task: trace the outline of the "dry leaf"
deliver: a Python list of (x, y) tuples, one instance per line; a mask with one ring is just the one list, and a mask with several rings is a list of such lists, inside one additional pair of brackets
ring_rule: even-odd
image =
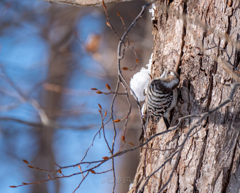
[(130, 142), (128, 143), (133, 146), (134, 146), (134, 144)]
[(120, 122), (122, 120), (119, 119), (117, 119), (112, 122)]
[(108, 160), (110, 158), (106, 156), (101, 158), (105, 159), (103, 160)]
[(100, 35), (93, 34), (89, 35), (87, 39), (87, 43), (85, 43), (85, 48), (87, 52), (95, 53), (96, 52), (100, 49), (99, 48), (101, 41), (102, 38), (101, 35)]
[(105, 8), (106, 7), (105, 2), (102, 0), (102, 4)]
[(79, 170), (81, 171), (81, 167), (82, 166), (78, 165)]
[(128, 70), (128, 68), (126, 67), (121, 68), (124, 70)]
[(111, 90), (111, 88), (107, 83), (106, 85), (107, 89), (110, 90)]
[(23, 159), (23, 162), (27, 164), (29, 164), (29, 162), (28, 161)]

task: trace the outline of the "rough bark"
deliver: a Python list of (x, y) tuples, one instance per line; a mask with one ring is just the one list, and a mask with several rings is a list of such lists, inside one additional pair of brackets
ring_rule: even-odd
[[(176, 125), (178, 118), (188, 115), (195, 114), (200, 114), (216, 107), (227, 98), (231, 89), (227, 84), (234, 82), (231, 77), (214, 58), (223, 55), (226, 59), (226, 54), (217, 48), (205, 50), (214, 46), (213, 39), (219, 47), (226, 49), (230, 56), (232, 52), (231, 62), (237, 66), (239, 62), (239, 51), (234, 47), (240, 32), (240, 16), (239, 1), (215, 0), (190, 0), (185, 2), (178, 0), (173, 1), (162, 2), (156, 2), (155, 20), (153, 20), (153, 30), (154, 40), (152, 72), (153, 77), (159, 76), (161, 66), (170, 69), (174, 69), (179, 72), (181, 81), (179, 87), (181, 93), (181, 97), (172, 115), (171, 126)], [(240, 149), (238, 144), (240, 123), (240, 109), (239, 90), (237, 90), (233, 101), (213, 114), (203, 123), (203, 127), (194, 135), (187, 140), (182, 152), (179, 160), (174, 157), (168, 161), (164, 167), (156, 172), (150, 179), (143, 190), (144, 193), (154, 193), (159, 191), (167, 181), (176, 161), (178, 165), (168, 185), (164, 188), (163, 192), (199, 192), (203, 193), (208, 192), (239, 192), (240, 187), (236, 182), (240, 179), (239, 175)], [(146, 181), (147, 177), (164, 163), (175, 150), (161, 151), (155, 149), (173, 149), (182, 143), (184, 137), (191, 126), (196, 122), (196, 117), (183, 122), (178, 130), (165, 134), (155, 138), (142, 149), (140, 161), (135, 177), (133, 185), (129, 192), (139, 192)], [(157, 127), (150, 122), (147, 126), (147, 132), (148, 136), (152, 136), (157, 133), (166, 130), (164, 124), (160, 121)]]

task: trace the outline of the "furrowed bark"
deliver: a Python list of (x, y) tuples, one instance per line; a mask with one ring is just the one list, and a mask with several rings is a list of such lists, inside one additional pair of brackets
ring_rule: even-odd
[[(188, 115), (195, 114), (201, 114), (214, 108), (228, 98), (232, 87), (227, 85), (235, 82), (229, 74), (222, 67), (215, 58), (220, 56), (228, 60), (226, 52), (231, 56), (229, 61), (237, 67), (239, 62), (238, 58), (239, 52), (236, 44), (238, 40), (240, 31), (240, 16), (239, 1), (216, 1), (197, 0), (181, 1), (176, 0), (169, 3), (159, 1), (155, 4), (156, 6), (155, 16), (152, 27), (154, 37), (153, 60), (151, 76), (158, 77), (162, 68), (175, 69), (180, 75), (180, 99), (172, 115), (171, 126), (176, 125), (178, 118)], [(166, 186), (161, 192), (199, 192), (203, 193), (208, 192), (239, 192), (239, 186), (236, 182), (240, 177), (239, 163), (240, 157), (239, 150), (240, 106), (239, 88), (237, 89), (233, 101), (229, 103), (219, 110), (213, 113), (193, 131), (184, 145), (178, 160), (176, 153), (169, 161), (165, 161), (176, 151), (177, 146), (181, 145), (188, 131), (196, 122), (198, 118), (186, 119), (181, 125), (179, 129), (160, 136), (155, 138), (146, 146), (142, 149), (140, 161), (135, 177), (134, 182), (128, 193), (138, 192), (151, 193), (159, 192), (167, 182)], [(148, 136), (152, 136), (157, 133), (166, 130), (164, 124), (160, 121), (156, 127), (150, 121), (147, 126), (147, 132)], [(167, 162), (161, 169), (157, 170), (164, 162)], [(171, 181), (167, 184), (169, 177), (172, 172)], [(171, 149), (166, 151), (160, 151), (160, 150)], [(198, 129), (195, 135), (191, 136)], [(174, 169), (175, 163), (178, 166)], [(149, 180), (148, 177), (153, 174)]]

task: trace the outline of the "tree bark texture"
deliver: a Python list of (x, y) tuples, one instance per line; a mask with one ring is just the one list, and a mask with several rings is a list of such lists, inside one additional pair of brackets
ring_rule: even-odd
[[(214, 58), (221, 56), (227, 59), (226, 50), (230, 57), (230, 61), (238, 68), (239, 58), (239, 52), (235, 44), (238, 40), (240, 31), (240, 12), (239, 1), (223, 0), (189, 0), (187, 1), (175, 0), (173, 1), (159, 1), (156, 3), (155, 18), (152, 22), (154, 39), (152, 71), (151, 74), (153, 78), (158, 77), (160, 73), (160, 67), (171, 69), (175, 69), (180, 75), (180, 83), (179, 87), (180, 93), (177, 105), (172, 113), (171, 120), (171, 126), (177, 125), (178, 118), (193, 114), (201, 114), (215, 107), (228, 98), (231, 88), (228, 84), (235, 82), (231, 77)], [(237, 89), (233, 101), (211, 115), (202, 123), (202, 127), (198, 127), (191, 134), (196, 133), (188, 138), (184, 146), (179, 160), (175, 156), (171, 159), (160, 169), (156, 171), (175, 151), (176, 148), (181, 145), (186, 134), (198, 118), (185, 119), (178, 129), (155, 138), (142, 148), (140, 162), (135, 177), (134, 182), (128, 193), (138, 192), (151, 193), (159, 192), (164, 185), (168, 180), (173, 170), (172, 178), (162, 192), (189, 192), (212, 193), (228, 192), (234, 193), (239, 192), (240, 169), (239, 165), (240, 161), (239, 135), (240, 123), (240, 102), (239, 89)], [(147, 126), (147, 132), (148, 136), (152, 136), (167, 129), (161, 121), (156, 126), (149, 122)], [(146, 184), (147, 176), (153, 174)], [(174, 165), (177, 161), (177, 167), (173, 171)], [(211, 48), (215, 46), (214, 41), (218, 47)]]

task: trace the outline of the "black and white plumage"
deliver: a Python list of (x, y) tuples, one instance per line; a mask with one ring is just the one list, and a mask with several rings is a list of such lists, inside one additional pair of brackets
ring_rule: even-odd
[(159, 78), (154, 79), (150, 84), (148, 89), (147, 92), (147, 99), (144, 111), (143, 113), (145, 114), (153, 120), (155, 116), (155, 122), (159, 121), (162, 116), (167, 126), (168, 128), (169, 126), (169, 121), (168, 123), (169, 115), (169, 114), (172, 108), (176, 105), (177, 101), (177, 97), (178, 95), (176, 87), (178, 86), (179, 82), (179, 76), (175, 71), (169, 70), (166, 69)]

